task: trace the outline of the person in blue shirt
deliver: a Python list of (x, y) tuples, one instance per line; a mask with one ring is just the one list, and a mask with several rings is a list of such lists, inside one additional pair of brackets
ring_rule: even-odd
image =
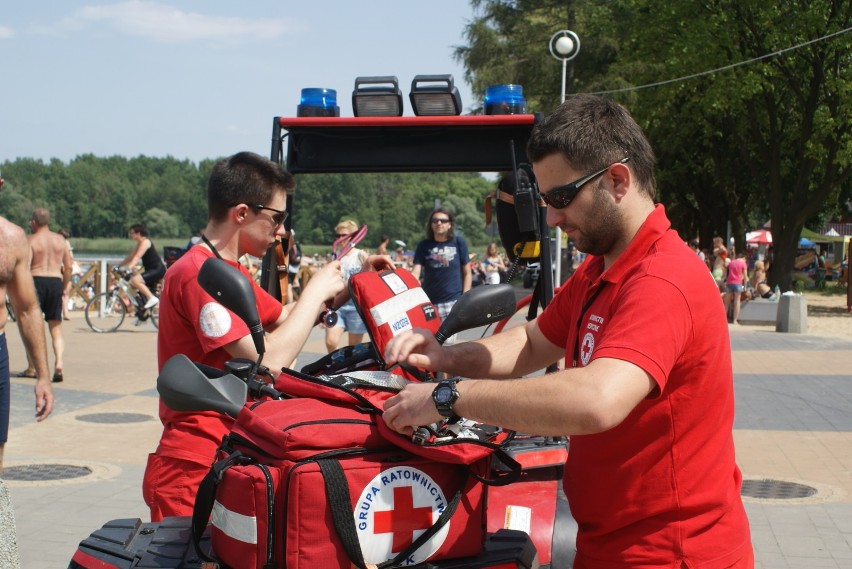
[[(412, 272), (414, 276), (421, 279), (423, 289), (431, 301), (436, 307), (442, 320), (446, 318), (458, 298), (472, 287), (472, 276), (467, 245), (463, 237), (455, 235), (453, 215), (448, 211), (439, 207), (432, 211), (426, 226), (427, 237), (418, 244), (414, 257), (414, 264)], [(450, 345), (456, 340), (454, 335), (444, 343)]]

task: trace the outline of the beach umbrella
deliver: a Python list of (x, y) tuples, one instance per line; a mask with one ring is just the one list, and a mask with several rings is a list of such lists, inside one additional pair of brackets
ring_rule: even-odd
[(771, 232), (765, 229), (759, 229), (754, 231), (753, 231), (746, 234), (746, 242), (749, 244), (754, 244), (761, 245), (772, 244), (772, 237)]

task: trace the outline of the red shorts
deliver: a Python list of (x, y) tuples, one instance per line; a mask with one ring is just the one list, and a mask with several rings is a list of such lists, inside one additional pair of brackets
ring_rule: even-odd
[(753, 547), (749, 546), (747, 554), (736, 563), (730, 566), (728, 569), (754, 569), (755, 563)]
[(143, 497), (151, 512), (151, 521), (159, 523), (164, 517), (175, 516), (192, 516), (196, 494), (201, 481), (209, 470), (209, 466), (205, 466), (189, 461), (157, 455), (153, 453), (149, 455), (143, 482)]

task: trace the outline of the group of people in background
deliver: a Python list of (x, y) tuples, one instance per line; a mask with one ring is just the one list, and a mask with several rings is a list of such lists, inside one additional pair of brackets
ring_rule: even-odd
[(746, 249), (735, 254), (733, 246), (730, 250), (725, 246), (724, 240), (720, 235), (713, 238), (712, 251), (702, 250), (698, 239), (694, 238), (689, 241), (689, 246), (707, 266), (711, 273), (723, 298), (725, 309), (732, 323), (738, 324), (742, 302), (758, 298), (771, 299), (775, 294), (769, 285), (767, 279), (768, 261), (761, 259), (754, 259), (750, 275), (749, 270), (749, 257)]
[[(425, 226), (425, 238), (417, 244), (413, 256), (406, 254), (403, 244), (391, 251), (389, 235), (381, 235), (375, 254), (391, 257), (396, 267), (410, 270), (422, 283), (424, 290), (444, 319), (458, 298), (473, 286), (506, 282), (509, 262), (494, 242), (490, 243), (481, 259), (476, 253), (471, 253), (465, 239), (454, 232), (454, 218), (449, 210), (439, 207), (431, 211)], [(344, 256), (338, 258), (333, 252), (324, 257), (293, 254), (292, 247), (299, 247), (291, 234), (291, 255), (295, 259), (290, 268), (290, 286), (295, 299), (310, 279), (321, 267), (334, 260), (340, 261), (345, 284), (359, 271), (368, 255), (368, 250), (353, 246)], [(347, 346), (362, 342), (367, 329), (353, 304), (351, 300), (336, 309), (337, 321), (325, 330), (325, 343), (329, 353), (339, 348), (343, 333), (347, 331)], [(336, 248), (342, 247), (359, 228), (357, 220), (350, 216), (343, 216), (334, 228)]]
[(474, 286), (481, 284), (498, 284), (502, 282), (507, 282), (509, 262), (499, 251), (496, 243), (492, 242), (488, 246), (481, 261), (477, 255), (472, 255), (471, 260)]

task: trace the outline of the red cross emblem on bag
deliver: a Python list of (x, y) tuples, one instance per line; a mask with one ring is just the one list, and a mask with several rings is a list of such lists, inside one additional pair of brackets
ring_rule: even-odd
[[(443, 491), (431, 476), (416, 468), (408, 466), (400, 466), (383, 471), (365, 486), (355, 506), (354, 517), (365, 562), (377, 564), (385, 561), (406, 548), (423, 532), (434, 524), (448, 504)], [(449, 531), (449, 522), (409, 558), (407, 564), (421, 563), (435, 553), (442, 545)]]

